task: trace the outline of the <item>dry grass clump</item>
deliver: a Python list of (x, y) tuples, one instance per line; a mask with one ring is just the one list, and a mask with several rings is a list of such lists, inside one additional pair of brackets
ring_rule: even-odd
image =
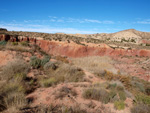
[(86, 113), (88, 112), (84, 109), (83, 109), (78, 105), (74, 106), (66, 107), (68, 106), (62, 106), (62, 107), (61, 110), (62, 108), (62, 113)]
[(18, 111), (20, 108), (25, 106), (26, 104), (27, 106), (27, 103), (24, 92), (25, 92), (25, 90), (22, 84), (22, 83), (21, 79), (17, 79), (13, 81), (8, 81), (6, 84), (6, 81), (3, 85), (3, 86), (0, 87), (0, 105), (3, 107), (0, 107), (5, 109), (0, 109), (0, 111), (2, 111), (6, 109), (9, 111), (18, 112)]
[(30, 66), (22, 60), (18, 59), (20, 60), (15, 60), (11, 62), (10, 62), (5, 66), (4, 67), (2, 70), (2, 72), (0, 76), (1, 79), (4, 80), (8, 80), (15, 76), (19, 76), (19, 75), (23, 76), (21, 77), (26, 76), (27, 72), (28, 74), (29, 68)]
[(21, 45), (17, 45), (13, 46), (9, 44), (8, 44), (4, 47), (7, 49), (14, 51), (24, 52), (28, 52), (32, 53), (32, 51), (27, 47)]
[(24, 93), (20, 92), (13, 92), (10, 94), (6, 94), (8, 95), (4, 97), (4, 101), (5, 105), (8, 110), (7, 111), (13, 112), (20, 111), (18, 110), (25, 106), (27, 105), (27, 101), (25, 97)]
[(100, 101), (104, 103), (108, 103), (109, 101), (109, 94), (105, 89), (99, 88), (89, 88), (85, 90), (84, 91), (82, 95), (84, 98), (88, 99), (92, 99)]
[(143, 94), (138, 94), (134, 97), (136, 97), (137, 103), (141, 103), (145, 104), (150, 105), (150, 96)]
[(104, 70), (108, 70), (114, 73), (117, 73), (117, 71), (112, 64), (115, 62), (110, 58), (106, 56), (101, 56), (103, 57), (97, 56), (91, 56), (89, 57), (75, 58), (71, 60), (72, 62), (72, 63), (81, 68), (96, 74), (102, 73)]
[(68, 57), (56, 56), (55, 55), (55, 59), (62, 62), (66, 63), (70, 63), (69, 62), (67, 58)]
[(54, 79), (56, 78), (47, 78), (49, 79), (45, 78), (47, 79), (43, 79), (40, 81), (40, 85), (43, 87), (49, 87), (56, 84), (58, 82)]
[(125, 107), (125, 103), (122, 101), (117, 101), (114, 103), (114, 107), (118, 110), (123, 110)]
[(3, 67), (2, 72), (0, 77), (3, 82), (1, 86), (0, 84), (0, 104), (1, 106), (0, 111), (7, 110), (9, 112), (18, 112), (20, 108), (25, 106), (27, 103), (26, 99), (25, 98), (25, 94), (24, 81), (29, 70), (29, 66), (22, 60), (16, 60), (9, 63), (5, 66)]
[(19, 43), (23, 46), (29, 46), (29, 42), (27, 41), (23, 41)]
[(150, 106), (148, 105), (143, 104), (139, 104), (137, 105), (132, 108), (131, 109), (131, 113), (149, 113), (150, 111)]
[(100, 77), (105, 79), (109, 81), (115, 80), (116, 81), (117, 80), (123, 83), (124, 86), (128, 89), (130, 89), (132, 85), (131, 82), (131, 78), (128, 76), (119, 74), (115, 74), (111, 72), (105, 70), (105, 73), (103, 74), (98, 75), (100, 76)]
[(62, 78), (62, 81), (71, 82), (76, 82), (83, 81), (84, 71), (83, 73), (82, 69), (79, 68), (74, 66), (71, 66), (67, 64), (62, 64), (54, 73), (54, 75), (57, 81), (58, 80), (59, 82), (59, 78), (61, 80)]
[(49, 106), (41, 106), (38, 108), (39, 109), (34, 112), (38, 113), (86, 113), (88, 112), (84, 109), (83, 109), (78, 105), (71, 106), (59, 105), (51, 105)]
[(119, 81), (113, 81), (109, 83), (108, 82), (100, 84), (98, 84), (94, 85), (89, 88), (85, 89), (82, 94), (83, 97), (87, 99), (91, 99), (99, 101), (101, 101), (101, 102), (106, 104), (110, 102), (110, 103), (114, 103), (114, 107), (119, 110), (121, 110), (125, 108), (125, 106), (124, 102), (126, 99), (126, 95), (125, 88), (121, 82)]
[(60, 62), (52, 62), (54, 63), (50, 63), (49, 66), (44, 67), (46, 70), (45, 71), (49, 77), (56, 78), (54, 79), (58, 82), (76, 82), (83, 81), (84, 75), (84, 73), (82, 69), (75, 66)]

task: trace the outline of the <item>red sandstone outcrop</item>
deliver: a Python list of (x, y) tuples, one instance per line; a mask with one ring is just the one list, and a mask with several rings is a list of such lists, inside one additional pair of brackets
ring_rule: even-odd
[(120, 56), (118, 55), (125, 56), (137, 56), (150, 57), (150, 50), (146, 50), (142, 49), (138, 50), (139, 49), (133, 49), (129, 50), (121, 49), (118, 48), (114, 49), (111, 48), (105, 44), (96, 44), (90, 45), (90, 44), (86, 46), (77, 44), (72, 42), (71, 43), (55, 41), (39, 40), (37, 44), (45, 51), (51, 54), (58, 55), (62, 55), (70, 57), (77, 57), (94, 56), (101, 56), (105, 55), (112, 56)]
[(76, 44), (78, 43), (73, 42), (61, 41), (63, 42), (58, 41), (54, 41), (44, 40), (41, 38), (31, 38), (24, 36), (19, 36), (7, 35), (1, 34), (0, 37), (0, 41), (2, 40), (9, 41), (13, 41), (11, 42), (18, 41), (28, 41), (35, 44), (39, 45), (44, 51), (50, 54), (58, 55), (62, 55), (70, 57), (77, 57), (94, 56), (105, 56), (103, 55), (112, 56), (120, 56), (118, 55), (125, 56), (137, 56), (150, 57), (150, 50), (140, 49), (126, 49), (116, 48), (114, 49), (110, 47), (103, 43), (99, 44), (95, 44), (89, 43), (84, 44), (84, 42), (82, 43)]
[(19, 42), (23, 41), (27, 41), (36, 43), (36, 38), (31, 38), (24, 36), (10, 35), (4, 34), (0, 34), (0, 41), (4, 41), (3, 40), (12, 42), (19, 41)]

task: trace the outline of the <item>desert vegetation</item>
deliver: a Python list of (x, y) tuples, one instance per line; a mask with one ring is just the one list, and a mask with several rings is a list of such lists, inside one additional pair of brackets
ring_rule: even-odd
[[(115, 67), (116, 63), (124, 65), (121, 61), (125, 59), (130, 59), (131, 57), (123, 56), (116, 58), (108, 56), (92, 56), (77, 58), (70, 58), (66, 56), (56, 55), (50, 54), (44, 51), (39, 46), (28, 41), (0, 41), (0, 52), (6, 52), (5, 55), (0, 56), (0, 58), (5, 59), (6, 63), (1, 63), (5, 61), (0, 59), (0, 108), (0, 112), (9, 113), (52, 113), (105, 113), (117, 113), (121, 112), (132, 113), (149, 113), (150, 109), (150, 83), (137, 77), (133, 76), (128, 73), (124, 74), (124, 72)], [(140, 61), (142, 57), (138, 57), (134, 56), (133, 58), (137, 57), (138, 63), (145, 67), (141, 68), (147, 70), (145, 64), (143, 65)], [(73, 41), (77, 43), (81, 46), (87, 46), (80, 43), (84, 40), (81, 41), (75, 40)], [(62, 38), (56, 40), (63, 41), (63, 36), (58, 34), (57, 35)], [(71, 39), (73, 40), (72, 36), (68, 36), (67, 40)], [(10, 58), (9, 55), (13, 55)], [(119, 61), (118, 59), (122, 59)]]

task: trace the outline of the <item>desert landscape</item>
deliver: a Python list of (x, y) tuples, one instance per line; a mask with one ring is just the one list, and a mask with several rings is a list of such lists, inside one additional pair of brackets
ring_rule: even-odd
[(150, 32), (143, 32), (132, 29), (125, 30), (113, 33), (82, 34), (51, 33), (47, 33), (15, 31), (9, 31), (4, 28), (0, 28), (0, 112), (5, 113), (149, 113), (150, 111)]

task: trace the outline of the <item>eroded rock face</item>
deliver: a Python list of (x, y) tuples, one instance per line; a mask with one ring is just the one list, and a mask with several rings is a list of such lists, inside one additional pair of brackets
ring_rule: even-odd
[(31, 38), (24, 36), (10, 35), (4, 34), (0, 34), (0, 41), (4, 41), (2, 40), (13, 42), (15, 42), (18, 41), (16, 42), (27, 41), (36, 43), (36, 38)]
[(0, 41), (2, 41), (2, 40), (14, 42), (15, 41), (30, 41), (28, 42), (36, 44), (38, 45), (46, 52), (50, 54), (59, 55), (61, 55), (71, 57), (77, 57), (94, 56), (105, 56), (103, 55), (110, 56), (120, 56), (118, 55), (125, 56), (135, 56), (150, 57), (150, 50), (138, 49), (132, 49), (116, 48), (112, 48), (109, 46), (103, 43), (97, 44), (88, 43), (84, 44), (84, 42), (82, 43), (77, 43), (73, 41), (56, 41), (52, 40), (52, 41), (41, 39), (43, 38), (32, 38), (24, 36), (19, 36), (9, 35), (1, 34), (0, 37)]
[(114, 49), (110, 47), (105, 44), (93, 45), (88, 45), (86, 46), (77, 44), (72, 42), (72, 43), (63, 42), (55, 41), (39, 40), (37, 44), (45, 51), (49, 53), (50, 54), (58, 55), (62, 55), (70, 57), (77, 57), (94, 56), (101, 56), (105, 55), (110, 56), (120, 56), (118, 55), (125, 56), (137, 56), (150, 57), (150, 50), (146, 50), (142, 49), (141, 50), (133, 49), (129, 50), (116, 48), (117, 49)]

